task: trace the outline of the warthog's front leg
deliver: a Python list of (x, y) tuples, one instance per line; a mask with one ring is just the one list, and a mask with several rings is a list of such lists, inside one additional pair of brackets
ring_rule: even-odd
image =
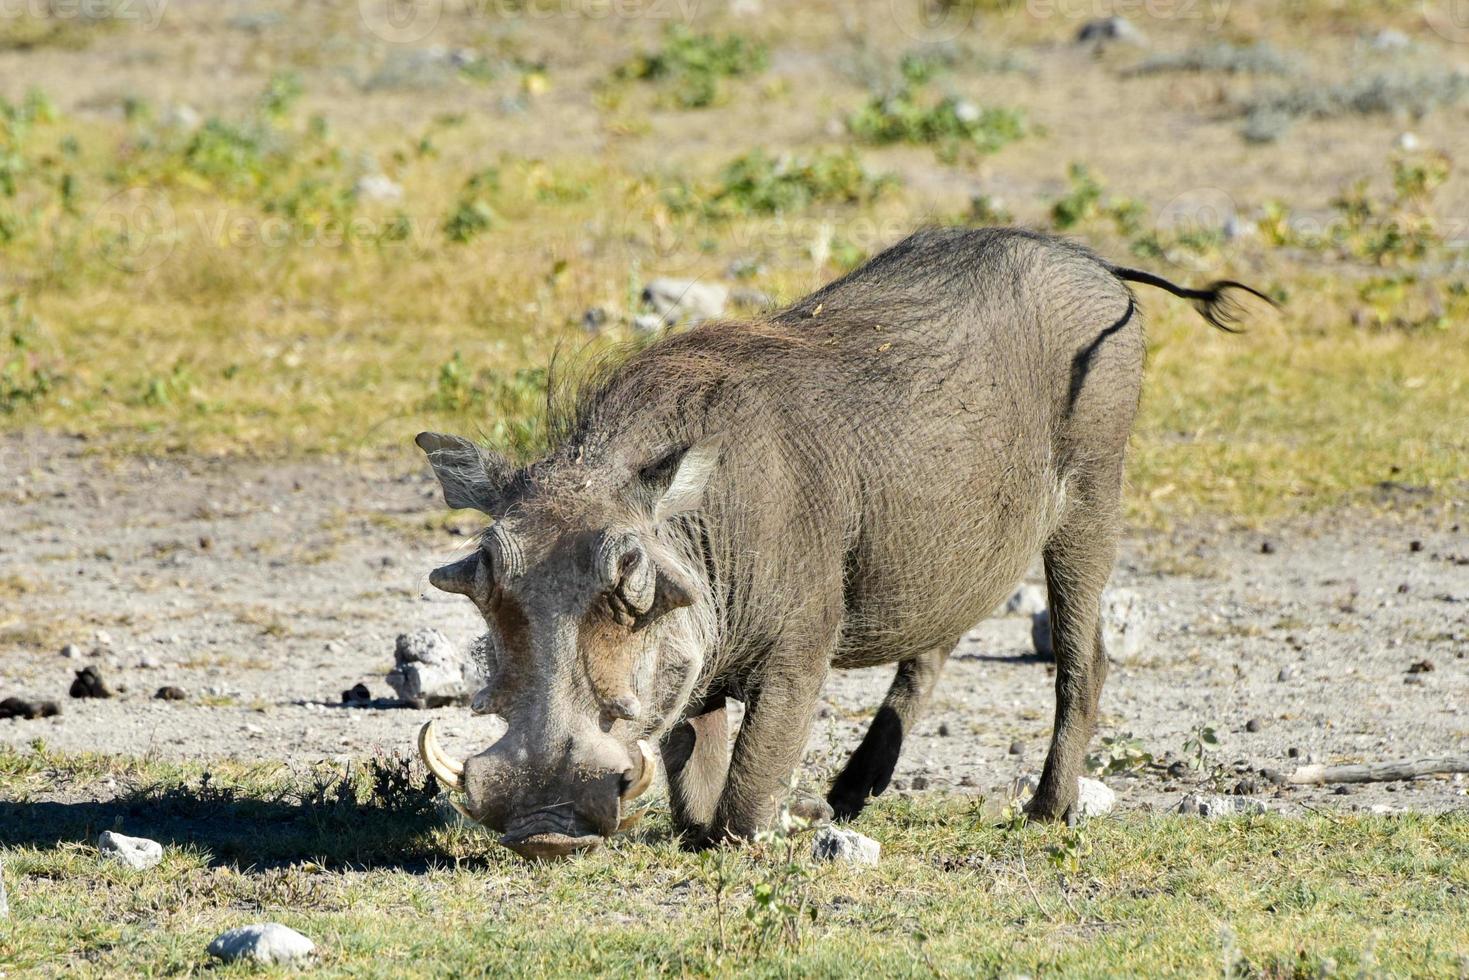
[(745, 718), (735, 743), (727, 783), (716, 807), (710, 832), (701, 844), (711, 844), (726, 840), (747, 840), (768, 827), (781, 800), (786, 796), (790, 779), (803, 754), (813, 720), (816, 702), (825, 678), (829, 657), (821, 656), (805, 669), (768, 669), (747, 697)]
[(708, 837), (720, 797), (726, 782), (730, 760), (729, 730), (725, 695), (721, 693), (707, 699), (662, 739), (661, 752), (668, 783), (671, 816), (676, 829), (688, 840), (698, 841)]

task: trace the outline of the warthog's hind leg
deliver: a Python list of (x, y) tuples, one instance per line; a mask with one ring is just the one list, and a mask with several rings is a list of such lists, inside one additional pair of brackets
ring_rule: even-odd
[(856, 817), (864, 807), (868, 799), (879, 795), (887, 788), (900, 754), (905, 735), (910, 732), (927, 705), (950, 650), (947, 646), (899, 663), (896, 674), (883, 701), (862, 741), (833, 783), (827, 797), (837, 819), (848, 820)]
[(1085, 752), (1097, 728), (1098, 705), (1108, 667), (1100, 626), (1101, 595), (1113, 565), (1117, 540), (1115, 505), (1089, 502), (1074, 511), (1048, 541), (1043, 552), (1050, 606), (1050, 620), (1056, 665), (1056, 709), (1052, 739), (1042, 776), (1026, 811), (1034, 818), (1073, 820)]

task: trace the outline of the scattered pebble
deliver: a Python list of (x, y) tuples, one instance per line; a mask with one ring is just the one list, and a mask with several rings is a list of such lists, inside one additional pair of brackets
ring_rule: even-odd
[(1050, 626), (1049, 610), (1043, 609), (1033, 614), (1031, 632), (1033, 649), (1038, 656), (1049, 659), (1054, 658), (1054, 651)]
[(101, 647), (107, 647), (111, 646), (113, 639), (110, 633), (105, 630), (97, 630), (94, 635), (94, 642)]
[(1264, 814), (1266, 810), (1265, 802), (1244, 796), (1226, 796), (1189, 793), (1181, 800), (1176, 809), (1179, 814), (1196, 815), (1209, 820), (1227, 816)]
[(1033, 584), (1023, 584), (1007, 599), (1003, 607), (1004, 615), (1021, 616), (1032, 616), (1046, 609), (1046, 592), (1040, 587)]
[(183, 689), (177, 686), (169, 685), (158, 688), (154, 696), (155, 699), (174, 701), (182, 701), (187, 699), (187, 694)]
[(1418, 674), (1432, 672), (1435, 668), (1434, 663), (1427, 659), (1414, 662), (1410, 665), (1407, 672), (1410, 674)]
[(0, 702), (0, 719), (7, 718), (18, 718), (30, 720), (56, 716), (61, 713), (59, 705), (54, 701), (27, 700), (17, 697), (9, 697)]
[(1079, 815), (1085, 817), (1099, 816), (1108, 813), (1115, 805), (1116, 793), (1100, 781), (1084, 777), (1079, 780), (1076, 808)]
[(342, 692), (341, 697), (341, 703), (345, 705), (362, 705), (369, 704), (372, 699), (370, 691), (365, 684), (360, 682), (351, 688)]
[(208, 954), (226, 962), (247, 960), (262, 964), (280, 965), (297, 963), (311, 957), (315, 950), (315, 943), (298, 932), (278, 923), (262, 923), (229, 930), (216, 937), (207, 948)]
[(1301, 749), (1297, 747), (1290, 747), (1287, 751), (1288, 757), (1293, 759), (1298, 758), (1303, 754)]
[(937, 735), (941, 737), (948, 737), (952, 734), (950, 728), (947, 723), (940, 723), (937, 728)]
[(911, 789), (915, 791), (920, 791), (928, 789), (930, 784), (928, 778), (923, 775), (915, 775), (909, 783)]
[(396, 202), (403, 198), (403, 187), (383, 174), (371, 174), (359, 178), (354, 185), (354, 195), (361, 200), (377, 202)]
[(1024, 754), (1026, 747), (1024, 742), (1020, 740), (1015, 740), (1010, 743), (1008, 750), (1008, 754), (1013, 755), (1020, 755)]
[(655, 310), (663, 324), (674, 324), (686, 320), (695, 323), (723, 315), (729, 299), (729, 289), (721, 284), (687, 279), (657, 278), (647, 282), (642, 292), (642, 300)]
[(1294, 675), (1294, 670), (1289, 666), (1280, 668), (1276, 678), (1278, 682), (1286, 682), (1292, 679)]
[(1260, 549), (1260, 554), (1270, 555), (1276, 553), (1276, 546), (1273, 541), (1267, 539), (1261, 542)]
[(1257, 717), (1249, 719), (1245, 725), (1245, 731), (1252, 733), (1257, 733), (1261, 731), (1265, 728), (1265, 723), (1263, 719)]
[(1121, 15), (1089, 20), (1079, 29), (1075, 39), (1078, 44), (1090, 43), (1100, 47), (1116, 42), (1125, 43), (1141, 47), (1147, 46), (1148, 40), (1141, 30)]
[(815, 861), (840, 862), (869, 866), (878, 865), (882, 846), (876, 841), (857, 832), (837, 827), (824, 827), (816, 833), (812, 846), (812, 856)]
[(67, 659), (81, 659), (84, 655), (82, 650), (77, 644), (69, 643), (64, 646), (60, 651), (60, 656)]
[(105, 830), (98, 839), (98, 847), (103, 857), (136, 870), (144, 870), (155, 866), (162, 860), (163, 852), (162, 845), (155, 841), (144, 838), (131, 837)]
[(416, 708), (432, 708), (468, 702), (472, 693), (485, 685), (480, 669), (471, 656), (462, 655), (441, 631), (429, 628), (399, 635), (396, 640), (394, 656), (395, 666), (386, 676), (387, 683), (400, 698)]
[(69, 694), (71, 698), (109, 698), (113, 696), (113, 692), (109, 689), (95, 666), (88, 666), (78, 671), (70, 687)]

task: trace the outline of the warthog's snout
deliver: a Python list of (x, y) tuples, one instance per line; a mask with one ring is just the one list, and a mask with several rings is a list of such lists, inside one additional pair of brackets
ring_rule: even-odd
[(489, 749), (462, 762), (449, 756), (439, 744), (432, 720), (421, 728), (417, 744), (424, 763), (445, 789), (466, 796), (463, 804), (454, 798), (453, 806), (468, 819), (501, 833), (500, 842), (526, 859), (545, 860), (565, 858), (597, 847), (604, 839), (636, 822), (642, 813), (630, 810), (631, 802), (648, 790), (656, 770), (655, 760), (645, 741), (636, 742), (631, 752), (615, 740), (603, 737), (572, 744), (553, 764), (529, 758), (522, 742), (508, 734)]

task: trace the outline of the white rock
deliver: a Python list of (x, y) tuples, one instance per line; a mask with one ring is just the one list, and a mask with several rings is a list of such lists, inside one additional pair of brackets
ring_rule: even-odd
[(1378, 32), (1370, 41), (1370, 45), (1374, 50), (1383, 51), (1389, 51), (1402, 50), (1412, 46), (1411, 39), (1403, 32), (1393, 29), (1385, 29)]
[(105, 630), (98, 629), (95, 633), (94, 638), (97, 645), (101, 647), (107, 647), (111, 646), (113, 639), (110, 633)]
[(1114, 661), (1131, 659), (1141, 653), (1154, 628), (1154, 623), (1150, 608), (1137, 593), (1125, 588), (1113, 588), (1105, 591), (1102, 598), (1102, 618), (1103, 640), (1110, 660)]
[(953, 105), (954, 116), (962, 123), (976, 123), (981, 119), (982, 112), (978, 105), (968, 99), (959, 99)]
[(98, 849), (104, 857), (137, 870), (144, 870), (158, 864), (162, 860), (163, 850), (161, 844), (150, 839), (130, 837), (105, 830), (98, 839)]
[(309, 958), (315, 952), (315, 945), (311, 940), (296, 931), (278, 923), (262, 923), (228, 930), (215, 938), (207, 948), (209, 954), (225, 962), (247, 960), (262, 964), (293, 964)]
[(1076, 36), (1077, 43), (1092, 43), (1099, 46), (1114, 42), (1121, 42), (1139, 46), (1147, 46), (1148, 40), (1141, 30), (1125, 18), (1120, 16), (1112, 16), (1088, 21), (1081, 27)]
[(719, 317), (723, 314), (729, 299), (729, 290), (725, 285), (696, 280), (669, 278), (656, 278), (646, 283), (642, 295), (643, 301), (650, 305), (666, 323), (674, 323), (686, 320), (696, 323), (703, 320)]
[(875, 866), (879, 863), (881, 847), (879, 842), (854, 831), (828, 826), (816, 831), (812, 846), (812, 858), (817, 861), (836, 861), (861, 865)]
[(667, 324), (662, 316), (655, 314), (639, 314), (633, 318), (632, 326), (635, 333), (644, 335), (656, 333), (664, 328)]
[(1014, 616), (1032, 616), (1046, 609), (1047, 597), (1044, 589), (1034, 584), (1023, 584), (1007, 599), (1003, 607), (1003, 614)]
[(1217, 819), (1226, 816), (1263, 814), (1268, 809), (1263, 801), (1243, 796), (1229, 796), (1191, 793), (1183, 797), (1175, 811), (1181, 814), (1196, 815), (1208, 819)]
[(355, 182), (354, 189), (355, 196), (363, 200), (379, 202), (395, 202), (401, 200), (403, 196), (403, 190), (401, 186), (383, 174), (372, 174), (361, 177)]
[[(1154, 628), (1154, 623), (1149, 606), (1131, 589), (1117, 588), (1104, 591), (1101, 606), (1101, 616), (1104, 647), (1110, 660), (1115, 661), (1132, 659), (1141, 653)], [(1050, 625), (1049, 611), (1043, 609), (1032, 614), (1032, 642), (1037, 655), (1049, 658), (1054, 657)]]
[(1099, 781), (1082, 776), (1079, 780), (1079, 792), (1076, 806), (1079, 816), (1088, 817), (1104, 815), (1113, 809), (1116, 799), (1115, 792)]
[(169, 111), (166, 121), (169, 126), (176, 129), (188, 132), (199, 128), (202, 122), (201, 116), (197, 109), (187, 104), (178, 104)]
[(1032, 643), (1036, 654), (1044, 658), (1054, 658), (1054, 651), (1050, 627), (1050, 618), (1048, 609), (1043, 609), (1032, 614)]
[(1418, 150), (1421, 146), (1421, 142), (1418, 136), (1414, 133), (1410, 131), (1405, 131), (1398, 136), (1395, 145), (1398, 150), (1406, 152), (1412, 152)]
[(401, 699), (418, 708), (429, 708), (464, 703), (487, 682), (471, 657), (460, 653), (442, 633), (435, 629), (421, 629), (397, 637), (394, 656), (396, 665), (386, 676), (387, 682)]
[(67, 644), (60, 650), (60, 656), (67, 659), (82, 659), (83, 653), (79, 646), (75, 644)]

